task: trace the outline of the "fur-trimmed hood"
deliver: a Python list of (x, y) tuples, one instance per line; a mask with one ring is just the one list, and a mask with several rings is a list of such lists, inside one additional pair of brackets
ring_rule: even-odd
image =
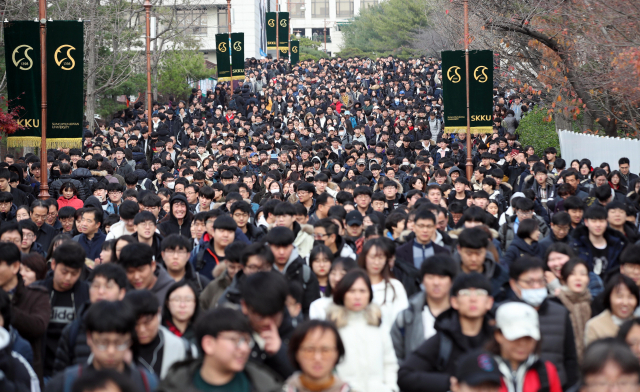
[(326, 319), (334, 322), (337, 328), (341, 328), (346, 326), (352, 318), (363, 317), (368, 325), (379, 327), (381, 321), (381, 311), (377, 304), (371, 303), (361, 312), (353, 312), (346, 309), (346, 307), (333, 303), (326, 309)]
[[(452, 239), (457, 239), (459, 235), (464, 229), (464, 227), (456, 229), (447, 232)], [(496, 239), (500, 236), (499, 235), (498, 231), (495, 230), (490, 228), (492, 239)]]

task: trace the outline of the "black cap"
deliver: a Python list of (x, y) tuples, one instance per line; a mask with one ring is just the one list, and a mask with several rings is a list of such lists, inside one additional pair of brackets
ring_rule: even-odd
[(501, 385), (502, 376), (498, 368), (498, 364), (489, 352), (482, 350), (476, 350), (460, 357), (457, 363), (456, 377), (459, 383), (463, 383), (472, 386), (477, 386), (482, 384), (489, 383), (497, 385)]
[(350, 212), (346, 215), (346, 224), (350, 226), (355, 225), (362, 225), (363, 223), (363, 217), (362, 215), (359, 211), (355, 210)]

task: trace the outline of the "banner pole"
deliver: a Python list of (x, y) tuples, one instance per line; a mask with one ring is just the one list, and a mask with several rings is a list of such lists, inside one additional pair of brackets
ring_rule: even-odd
[(469, 70), (469, 37), (468, 14), (468, 0), (464, 0), (464, 32), (465, 54), (465, 67), (466, 99), (466, 117), (467, 121), (466, 132), (467, 137), (466, 140), (467, 155), (466, 160), (466, 170), (467, 180), (471, 180), (473, 169), (473, 165), (471, 155), (471, 151), (470, 112), (470, 93)]
[(290, 0), (287, 0), (287, 4), (288, 20), (287, 30), (288, 36), (287, 41), (288, 39), (288, 47), (289, 63), (291, 63), (291, 12), (291, 5)]
[(146, 0), (144, 4), (145, 11), (146, 15), (146, 47), (147, 77), (147, 112), (148, 120), (147, 118), (149, 132), (153, 131), (152, 116), (152, 100), (151, 77), (151, 71), (150, 48), (150, 37), (151, 33), (150, 28), (150, 10), (152, 6), (149, 0)]
[(280, 51), (279, 44), (279, 0), (276, 0), (276, 49), (277, 61), (279, 61), (279, 55)]
[(48, 199), (50, 196), (48, 191), (47, 152), (46, 136), (47, 124), (47, 78), (46, 33), (46, 0), (39, 0), (40, 37), (41, 71), (41, 149), (40, 153), (41, 167), (41, 172), (40, 191), (38, 197), (40, 199)]
[(231, 34), (232, 30), (231, 21), (231, 0), (227, 0), (227, 10), (228, 28), (229, 50), (229, 58), (230, 82), (230, 86), (232, 91), (232, 93), (234, 88), (233, 83), (233, 76), (232, 53), (232, 47)]

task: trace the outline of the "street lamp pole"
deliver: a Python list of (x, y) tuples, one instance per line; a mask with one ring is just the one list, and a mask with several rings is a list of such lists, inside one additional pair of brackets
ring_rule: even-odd
[(473, 165), (471, 156), (471, 152), (470, 111), (470, 92), (469, 69), (469, 36), (468, 13), (468, 0), (464, 0), (464, 33), (465, 55), (465, 66), (466, 98), (466, 115), (467, 119), (466, 138), (466, 147), (467, 151), (466, 166), (466, 171), (467, 179), (471, 179), (473, 171)]
[(144, 6), (146, 15), (146, 51), (147, 73), (147, 118), (149, 130), (150, 132), (153, 128), (152, 119), (152, 100), (151, 77), (151, 70), (150, 47), (150, 37), (151, 33), (150, 24), (150, 12), (152, 5), (149, 0), (145, 0)]
[(324, 30), (323, 28), (324, 36), (324, 48), (325, 54), (327, 53), (326, 42), (327, 44), (326, 39), (326, 19), (324, 19)]
[(292, 16), (291, 8), (291, 4), (290, 0), (287, 0), (287, 11), (289, 16), (287, 28), (288, 38), (288, 50), (289, 60), (291, 57), (291, 28), (291, 14)]
[(279, 44), (279, 0), (276, 0), (276, 51), (277, 61), (279, 61), (279, 55), (280, 51)]
[(228, 30), (229, 50), (230, 62), (229, 60), (230, 74), (230, 81), (229, 85), (231, 86), (231, 90), (233, 91), (233, 72), (232, 57), (231, 34), (232, 30), (231, 17), (231, 0), (227, 0), (227, 8)]
[(46, 44), (46, 15), (47, 7), (46, 0), (39, 0), (40, 37), (41, 73), (41, 139), (40, 154), (41, 166), (40, 191), (38, 197), (41, 199), (48, 199), (50, 196), (48, 191), (47, 152), (46, 138), (47, 124), (47, 67)]

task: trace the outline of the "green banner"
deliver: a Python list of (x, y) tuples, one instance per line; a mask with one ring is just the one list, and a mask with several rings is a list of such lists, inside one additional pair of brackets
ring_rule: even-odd
[(289, 29), (289, 12), (280, 12), (278, 16), (278, 42), (279, 40), (278, 46), (281, 51), (286, 50), (288, 53)]
[(277, 49), (277, 20), (276, 22), (277, 16), (277, 12), (266, 12), (266, 29), (267, 49)]
[(7, 84), (9, 107), (19, 106), (23, 108), (20, 112), (19, 124), (26, 128), (19, 131), (8, 137), (8, 147), (39, 147), (41, 139), (41, 86), (40, 61), (39, 23), (31, 21), (14, 21), (4, 24), (5, 59), (7, 78)]
[(218, 81), (227, 81), (231, 80), (231, 66), (229, 48), (229, 34), (216, 34), (216, 49), (218, 77)]
[[(471, 126), (471, 133), (492, 133), (493, 88), (493, 52), (488, 50), (469, 52), (469, 73), (470, 79), (469, 83)], [(466, 97), (465, 58), (464, 51), (442, 51), (443, 84), (445, 113), (445, 132), (450, 133), (457, 133), (466, 132), (467, 121), (466, 110)]]
[(51, 148), (68, 147), (80, 147), (82, 141), (84, 104), (83, 83), (84, 46), (83, 39), (83, 22), (75, 21), (49, 21), (47, 27), (47, 146)]
[(293, 41), (292, 39), (291, 43), (291, 47), (290, 60), (292, 66), (298, 64), (299, 62), (299, 41)]
[(244, 33), (231, 33), (232, 49), (232, 62), (233, 80), (244, 80), (245, 76), (245, 70), (244, 66), (245, 62), (244, 49)]

